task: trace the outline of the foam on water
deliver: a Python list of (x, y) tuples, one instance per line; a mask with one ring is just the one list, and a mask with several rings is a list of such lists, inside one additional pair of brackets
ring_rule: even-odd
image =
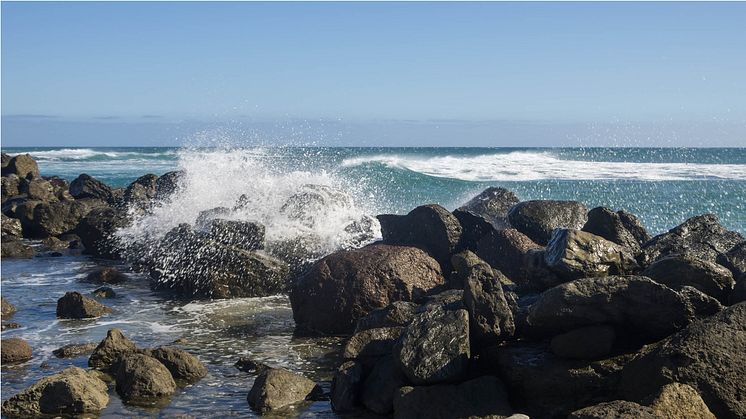
[(445, 156), (383, 155), (362, 156), (345, 159), (341, 164), (345, 167), (354, 167), (369, 164), (381, 164), (391, 168), (404, 169), (431, 176), (469, 181), (534, 181), (547, 179), (558, 180), (625, 180), (668, 181), (713, 179), (746, 180), (746, 164), (665, 163), (568, 160), (558, 158), (550, 152), (512, 152), (510, 153), (488, 154), (473, 156)]
[(175, 153), (171, 150), (160, 153), (156, 153), (150, 152), (146, 153), (134, 151), (126, 151), (96, 150), (88, 148), (62, 148), (64, 149), (42, 150), (33, 150), (29, 152), (34, 158), (41, 162), (46, 161), (58, 161), (63, 160), (67, 161), (84, 160), (95, 158), (108, 158), (113, 159), (143, 157), (156, 158), (162, 156), (172, 155)]

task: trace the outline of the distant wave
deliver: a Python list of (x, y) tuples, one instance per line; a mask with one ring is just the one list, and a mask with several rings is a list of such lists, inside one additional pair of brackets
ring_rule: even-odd
[(657, 181), (668, 181), (706, 179), (746, 180), (746, 165), (740, 164), (666, 163), (615, 162), (599, 161), (566, 160), (558, 158), (549, 152), (512, 152), (508, 153), (471, 156), (435, 156), (431, 157), (398, 155), (384, 155), (364, 156), (346, 159), (341, 163), (345, 167), (353, 167), (371, 164), (382, 164), (388, 167), (408, 170), (430, 176), (471, 181), (531, 181), (548, 179), (559, 180), (612, 180), (619, 179)]
[(170, 155), (175, 156), (176, 152), (171, 150), (157, 153), (150, 152), (146, 153), (140, 152), (101, 150), (96, 150), (88, 148), (65, 148), (64, 149), (37, 151), (29, 151), (27, 152), (39, 161), (84, 160), (107, 158), (112, 159), (145, 157), (156, 158)]

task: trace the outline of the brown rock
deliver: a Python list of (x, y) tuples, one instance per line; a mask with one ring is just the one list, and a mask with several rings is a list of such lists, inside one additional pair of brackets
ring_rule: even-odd
[(696, 390), (685, 384), (674, 383), (664, 386), (658, 394), (649, 405), (652, 408), (656, 418), (661, 419), (678, 419), (682, 418), (693, 419), (716, 419), (715, 415), (711, 412)]
[(320, 388), (312, 381), (299, 374), (293, 373), (284, 369), (269, 369), (257, 377), (249, 393), (248, 398), (249, 405), (255, 410), (263, 414), (301, 402), (312, 397), (320, 392)]
[(9, 364), (26, 362), (32, 358), (32, 349), (26, 341), (20, 338), (9, 338), (7, 339), (2, 339), (0, 346), (0, 351), (3, 364)]
[(58, 300), (56, 313), (58, 318), (71, 319), (93, 318), (102, 316), (112, 312), (111, 309), (90, 298), (84, 296), (77, 292), (68, 292)]

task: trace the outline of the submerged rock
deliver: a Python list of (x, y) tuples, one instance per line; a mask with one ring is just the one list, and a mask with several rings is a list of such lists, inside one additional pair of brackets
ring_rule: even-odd
[(100, 287), (95, 290), (92, 293), (95, 297), (100, 298), (113, 298), (117, 297), (115, 292), (112, 288), (108, 287)]
[(587, 220), (588, 209), (581, 203), (574, 201), (534, 200), (521, 202), (512, 207), (508, 214), (509, 222), (514, 228), (523, 233), (540, 245), (545, 245), (549, 242), (553, 230), (558, 228), (579, 230), (583, 227)]
[(111, 309), (90, 298), (84, 296), (77, 292), (67, 292), (64, 296), (59, 299), (57, 305), (56, 314), (58, 318), (69, 319), (78, 319), (99, 317), (112, 312)]
[(287, 370), (271, 368), (259, 375), (256, 379), (248, 395), (248, 401), (251, 408), (263, 414), (286, 407), (301, 402), (318, 394), (322, 390), (314, 382), (299, 374), (293, 373)]
[(113, 267), (104, 267), (95, 270), (87, 275), (85, 281), (102, 284), (115, 284), (127, 281), (128, 277), (117, 269)]
[(0, 308), (1, 306), (0, 314), (3, 318), (6, 317), (13, 315), (17, 310), (15, 306), (8, 301), (3, 297), (0, 297)]
[(96, 349), (98, 345), (94, 342), (89, 342), (91, 343), (73, 344), (66, 345), (53, 351), (53, 354), (58, 358), (72, 358), (80, 356), (91, 353)]
[(9, 338), (7, 339), (2, 339), (0, 346), (0, 355), (3, 364), (10, 364), (26, 362), (32, 358), (32, 348), (26, 341), (20, 338)]
[(457, 209), (482, 217), (497, 229), (503, 229), (511, 227), (508, 221), (508, 212), (510, 208), (519, 202), (518, 197), (510, 190), (500, 187), (489, 187)]

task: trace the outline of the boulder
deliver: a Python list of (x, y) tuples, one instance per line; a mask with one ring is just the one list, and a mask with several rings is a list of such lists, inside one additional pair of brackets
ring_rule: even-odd
[(503, 384), (497, 377), (489, 376), (483, 376), (455, 385), (440, 385), (413, 387), (408, 386), (400, 388), (394, 400), (394, 417), (405, 419), (440, 419), (481, 417), (500, 418), (511, 416), (513, 410), (508, 401), (508, 397)]
[(209, 234), (209, 238), (217, 242), (230, 246), (249, 251), (261, 249), (264, 247), (265, 227), (261, 224), (253, 222), (237, 221), (232, 221), (221, 219), (213, 219), (210, 225)]
[(464, 281), (463, 302), (469, 314), (470, 335), (473, 343), (480, 344), (496, 344), (502, 339), (512, 336), (516, 330), (512, 312), (505, 298), (501, 284), (506, 281), (501, 273), (493, 269), (485, 262), (473, 264)]
[(90, 211), (80, 222), (75, 230), (85, 248), (86, 253), (98, 257), (106, 259), (119, 259), (121, 256), (121, 251), (122, 247), (114, 233), (119, 229), (127, 226), (129, 222), (124, 214), (112, 208), (97, 208)]
[(155, 200), (163, 200), (175, 193), (178, 189), (180, 181), (184, 177), (185, 173), (184, 171), (170, 171), (157, 178), (155, 188), (156, 186)]
[(682, 418), (695, 419), (716, 419), (703, 400), (697, 391), (687, 384), (672, 383), (664, 386), (648, 405), (652, 408), (654, 414), (657, 419), (678, 419)]
[(99, 317), (112, 312), (111, 309), (90, 298), (84, 296), (77, 292), (68, 292), (58, 300), (57, 305), (56, 314), (58, 318), (69, 319), (78, 319)]
[(170, 347), (162, 347), (146, 351), (146, 354), (161, 362), (170, 372), (174, 379), (190, 383), (196, 382), (207, 375), (207, 370), (204, 364), (195, 356), (183, 350)]
[(7, 175), (9, 176), (4, 176), (0, 179), (2, 198), (3, 203), (10, 198), (16, 196), (20, 194), (20, 184), (21, 180), (18, 176), (14, 174)]
[(573, 330), (553, 337), (550, 346), (553, 353), (559, 357), (573, 359), (587, 359), (591, 360), (602, 359), (610, 355), (616, 336), (614, 328), (607, 326), (589, 326)]
[[(470, 250), (465, 250), (451, 256), (451, 264), (453, 269), (449, 277), (449, 287), (456, 289), (463, 289), (467, 278), (470, 276), (474, 268), (478, 266), (484, 266), (489, 267), (491, 266)], [(511, 281), (500, 272), (498, 278), (502, 285), (509, 286), (514, 285), (512, 281)]]
[(58, 358), (73, 358), (92, 353), (96, 349), (98, 345), (94, 342), (78, 344), (72, 344), (66, 345), (53, 351), (53, 355), (54, 355)]
[[(2, 205), (2, 213), (9, 217), (14, 218), (21, 219), (22, 215), (20, 212), (21, 206), (28, 201), (25, 196), (12, 196), (4, 198)], [(31, 217), (33, 214), (31, 211)], [(38, 201), (32, 201), (35, 202), (40, 202)]]
[(57, 201), (57, 198), (55, 194), (53, 185), (49, 182), (40, 178), (28, 180), (26, 179), (21, 179), (19, 183), (19, 192), (26, 195), (28, 199), (34, 200), (38, 200), (46, 202)]
[(340, 413), (349, 412), (355, 410), (359, 404), (364, 372), (362, 364), (355, 361), (345, 361), (336, 371), (331, 386), (331, 404), (334, 411)]
[(365, 316), (374, 310), (388, 306), (393, 301), (420, 301), (429, 290), (441, 285), (445, 282), (437, 262), (420, 249), (409, 247), (375, 244), (359, 249), (336, 252), (316, 262), (309, 271), (296, 280), (291, 289), (290, 298), (296, 325), (303, 330), (332, 334), (346, 334), (352, 332), (358, 319)]
[(26, 341), (20, 338), (9, 338), (7, 339), (2, 339), (0, 346), (0, 356), (3, 364), (10, 364), (26, 362), (32, 358), (32, 348)]
[(466, 310), (447, 311), (441, 308), (437, 308), (418, 314), (402, 334), (401, 338), (394, 349), (394, 358), (399, 364), (405, 376), (413, 384), (422, 385), (456, 381), (464, 377), (467, 371), (470, 357), (469, 326), (469, 317)]
[(95, 270), (87, 275), (85, 279), (88, 282), (96, 283), (101, 284), (115, 284), (127, 281), (128, 277), (117, 269), (113, 267), (104, 267)]
[(0, 314), (2, 318), (9, 317), (7, 316), (12, 316), (17, 310), (15, 306), (8, 301), (3, 297), (0, 297), (0, 308), (1, 306)]
[(149, 208), (152, 199), (156, 196), (158, 176), (151, 174), (147, 174), (140, 177), (130, 184), (125, 190), (123, 196), (123, 202), (127, 207), (142, 210)]
[(489, 187), (460, 207), (459, 206), (458, 211), (467, 212), (481, 217), (490, 223), (497, 229), (504, 229), (510, 227), (507, 217), (509, 209), (520, 201), (516, 195), (511, 191), (501, 187)]
[(68, 249), (70, 245), (70, 243), (66, 241), (61, 240), (53, 236), (51, 236), (42, 240), (41, 243), (44, 249), (48, 251), (60, 251)]
[(570, 331), (581, 327), (605, 324), (613, 326), (617, 334), (627, 335), (630, 339), (644, 343), (653, 342), (665, 337), (686, 326), (692, 320), (686, 299), (674, 290), (641, 276), (609, 276), (597, 278), (585, 278), (559, 285), (544, 292), (535, 303), (530, 306), (527, 319), (531, 334), (542, 336), (552, 336)]
[(690, 286), (683, 286), (678, 292), (687, 302), (691, 314), (696, 318), (708, 317), (718, 312), (724, 308), (722, 304), (715, 298), (703, 293), (699, 290)]
[(8, 217), (4, 214), (2, 214), (2, 236), (11, 236), (19, 238), (23, 238), (23, 231), (21, 222), (17, 219)]
[(134, 343), (127, 339), (119, 329), (110, 329), (107, 333), (106, 338), (101, 341), (90, 356), (88, 363), (89, 367), (105, 371), (109, 370), (118, 358), (136, 352), (137, 348)]
[(284, 369), (275, 368), (271, 368), (259, 375), (256, 379), (248, 395), (248, 401), (251, 408), (263, 414), (289, 406), (306, 400), (314, 397), (320, 393), (320, 388), (314, 382), (299, 374), (294, 373)]
[(96, 415), (106, 407), (109, 401), (107, 384), (95, 375), (77, 367), (70, 367), (57, 374), (43, 378), (22, 392), (13, 396), (4, 402), (2, 408), (3, 415), (9, 417), (38, 417), (42, 415), (65, 415), (63, 416)]
[(466, 309), (464, 302), (464, 291), (460, 289), (453, 289), (426, 296), (422, 301), (422, 305), (417, 309), (417, 313), (440, 308), (446, 310), (455, 310)]
[(82, 174), (70, 183), (69, 190), (70, 194), (76, 199), (89, 198), (94, 198), (109, 202), (113, 201), (113, 193), (111, 188), (104, 183), (86, 174)]
[(34, 207), (33, 220), (33, 224), (25, 226), (25, 230), (32, 235), (32, 237), (42, 238), (50, 236), (58, 236), (73, 231), (83, 218), (94, 208), (100, 208), (106, 205), (104, 202), (99, 200), (75, 200), (73, 201), (65, 201), (46, 203), (40, 203)]
[(365, 316), (358, 319), (355, 331), (357, 333), (368, 329), (396, 327), (408, 325), (414, 317), (419, 306), (415, 303), (404, 301), (395, 301), (384, 308), (373, 310)]
[(736, 245), (744, 241), (744, 237), (737, 232), (729, 231), (719, 223), (719, 218), (711, 213), (690, 218), (680, 225), (664, 233), (653, 238), (644, 245), (638, 259), (644, 267), (659, 259), (672, 254), (683, 254), (687, 253), (699, 259), (710, 261), (715, 261), (719, 255), (727, 253)]
[(650, 407), (640, 405), (633, 402), (622, 400), (617, 400), (609, 402), (605, 402), (574, 411), (568, 417), (568, 419), (622, 419), (626, 418), (647, 419), (656, 419), (654, 412)]
[(604, 207), (598, 207), (588, 211), (588, 220), (581, 230), (594, 234), (628, 249), (633, 253), (637, 253), (642, 245), (646, 243), (651, 238), (647, 231), (637, 217), (632, 214), (622, 210), (616, 212)]
[(521, 202), (513, 206), (508, 213), (508, 219), (512, 227), (523, 233), (535, 242), (541, 245), (546, 245), (550, 239), (553, 230), (558, 228), (567, 229), (581, 229), (587, 221), (588, 209), (581, 203), (574, 201), (533, 200)]
[(360, 396), (361, 403), (369, 410), (380, 415), (385, 415), (393, 412), (393, 400), (399, 388), (407, 384), (405, 379), (395, 360), (390, 356), (379, 359), (365, 379), (362, 386), (362, 390)]
[(209, 230), (212, 222), (217, 219), (222, 219), (231, 216), (233, 211), (229, 208), (225, 207), (217, 207), (206, 210), (200, 211), (196, 219), (194, 224), (197, 229), (205, 230)]
[(594, 234), (578, 230), (555, 229), (544, 253), (544, 258), (547, 266), (565, 280), (572, 280), (581, 278), (632, 273), (638, 266), (633, 254), (627, 248), (623, 247)]
[(719, 255), (716, 259), (717, 263), (729, 269), (735, 278), (739, 277), (746, 274), (746, 241), (744, 241), (735, 246), (727, 252)]
[(444, 208), (438, 205), (432, 204), (415, 208), (406, 215), (396, 215), (386, 214), (377, 216), (380, 223), (384, 243), (395, 245), (408, 245), (418, 247), (428, 252), (445, 267), (449, 264), (451, 255), (456, 249), (460, 241), (462, 230), (461, 226), (457, 218)]
[(357, 332), (347, 341), (343, 353), (344, 359), (356, 359), (362, 362), (367, 363), (381, 357), (391, 355), (394, 345), (401, 335), (403, 327), (386, 327), (369, 329)]
[(672, 255), (659, 259), (642, 272), (643, 275), (669, 287), (678, 290), (685, 286), (691, 286), (716, 299), (723, 303), (727, 303), (727, 298), (735, 284), (731, 271), (716, 263), (699, 259), (690, 255)]
[(35, 160), (28, 154), (19, 154), (9, 159), (6, 165), (3, 166), (2, 171), (2, 176), (4, 177), (12, 174), (18, 176), (19, 178), (32, 179), (37, 179), (41, 178), (38, 166)]
[(176, 384), (170, 372), (161, 362), (147, 355), (135, 353), (131, 353), (118, 360), (115, 365), (114, 376), (116, 380), (116, 391), (124, 401), (134, 404), (151, 404), (172, 395), (176, 390)]
[[(351, 197), (342, 190), (327, 185), (307, 184), (301, 186), (297, 192), (290, 196), (280, 208), (280, 213), (290, 219), (295, 220), (312, 229), (318, 222), (332, 212), (342, 209), (353, 207), (353, 202)], [(236, 206), (241, 207), (244, 202), (239, 202)]]
[(27, 245), (20, 241), (16, 240), (10, 241), (4, 236), (2, 241), (1, 248), (1, 258), (33, 258), (36, 253), (32, 247)]
[(626, 399), (639, 401), (657, 392), (665, 385), (675, 382), (689, 385), (695, 389), (715, 416), (725, 418), (746, 417), (746, 401), (744, 385), (746, 381), (746, 359), (743, 355), (746, 351), (746, 303), (738, 303), (709, 318), (694, 322), (686, 328), (658, 343), (625, 367), (621, 382), (621, 393)]
[(117, 297), (115, 292), (112, 288), (108, 287), (100, 287), (95, 290), (92, 293), (95, 297), (100, 298), (113, 298)]

